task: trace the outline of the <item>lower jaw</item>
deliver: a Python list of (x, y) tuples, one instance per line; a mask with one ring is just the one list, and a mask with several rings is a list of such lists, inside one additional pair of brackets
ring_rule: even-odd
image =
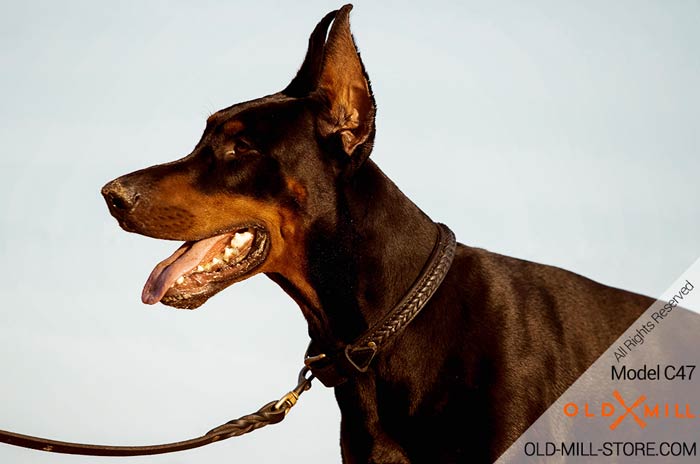
[(160, 302), (164, 305), (179, 309), (195, 309), (203, 304), (212, 296), (218, 292), (213, 292), (209, 294), (185, 294), (165, 295)]

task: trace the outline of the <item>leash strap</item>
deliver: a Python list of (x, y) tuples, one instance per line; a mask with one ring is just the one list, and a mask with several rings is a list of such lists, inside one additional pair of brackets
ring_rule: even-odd
[(378, 322), (351, 344), (345, 346), (343, 350), (332, 354), (323, 353), (312, 355), (316, 351), (312, 340), (305, 357), (305, 364), (325, 386), (332, 387), (342, 384), (357, 372), (362, 373), (366, 372), (377, 353), (408, 326), (426, 305), (438, 289), (450, 269), (456, 251), (456, 239), (454, 233), (444, 224), (436, 223), (438, 234), (433, 250), (417, 279), (402, 300)]
[(111, 446), (66, 442), (26, 435), (0, 430), (0, 442), (15, 446), (56, 453), (93, 456), (108, 456), (117, 457), (151, 455), (168, 453), (196, 448), (233, 437), (243, 435), (268, 425), (281, 422), (296, 403), (301, 394), (310, 388), (313, 376), (305, 366), (300, 372), (297, 386), (291, 391), (278, 400), (267, 403), (256, 412), (225, 423), (196, 438), (167, 444), (136, 446)]

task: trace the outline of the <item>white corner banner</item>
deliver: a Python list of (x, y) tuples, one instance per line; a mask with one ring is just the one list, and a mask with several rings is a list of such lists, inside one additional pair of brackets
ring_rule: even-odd
[(700, 463), (700, 419), (700, 288), (700, 258), (602, 354), (536, 422), (498, 459), (497, 464), (534, 463)]

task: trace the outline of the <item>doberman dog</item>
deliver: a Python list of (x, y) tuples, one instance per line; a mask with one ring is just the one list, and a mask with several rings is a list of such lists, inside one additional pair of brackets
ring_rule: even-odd
[[(304, 61), (291, 83), (280, 92), (225, 108), (209, 117), (202, 138), (189, 156), (122, 176), (104, 186), (102, 193), (111, 212), (123, 229), (155, 238), (186, 241), (174, 254), (156, 266), (143, 289), (142, 302), (194, 309), (224, 288), (258, 273), (265, 273), (297, 303), (307, 321), (312, 343), (331, 353), (352, 342), (393, 308), (421, 273), (439, 233), (434, 222), (396, 187), (368, 157), (373, 147), (376, 107), (370, 83), (349, 28), (350, 4), (325, 16), (312, 32)], [(651, 298), (608, 287), (562, 269), (529, 262), (458, 244), (452, 264), (441, 286), (413, 322), (370, 362), (367, 370), (334, 387), (341, 414), (341, 447), (344, 463), (493, 462), (652, 302)]]

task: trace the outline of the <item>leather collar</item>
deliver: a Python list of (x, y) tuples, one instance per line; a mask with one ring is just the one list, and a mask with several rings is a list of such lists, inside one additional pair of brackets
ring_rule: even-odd
[(455, 234), (445, 225), (437, 222), (438, 235), (432, 252), (418, 277), (401, 301), (379, 321), (353, 342), (333, 353), (318, 352), (317, 344), (312, 340), (305, 356), (305, 364), (318, 379), (327, 387), (334, 387), (343, 383), (356, 374), (366, 372), (378, 352), (403, 331), (425, 306), (437, 290), (448, 272), (454, 257), (456, 246)]

